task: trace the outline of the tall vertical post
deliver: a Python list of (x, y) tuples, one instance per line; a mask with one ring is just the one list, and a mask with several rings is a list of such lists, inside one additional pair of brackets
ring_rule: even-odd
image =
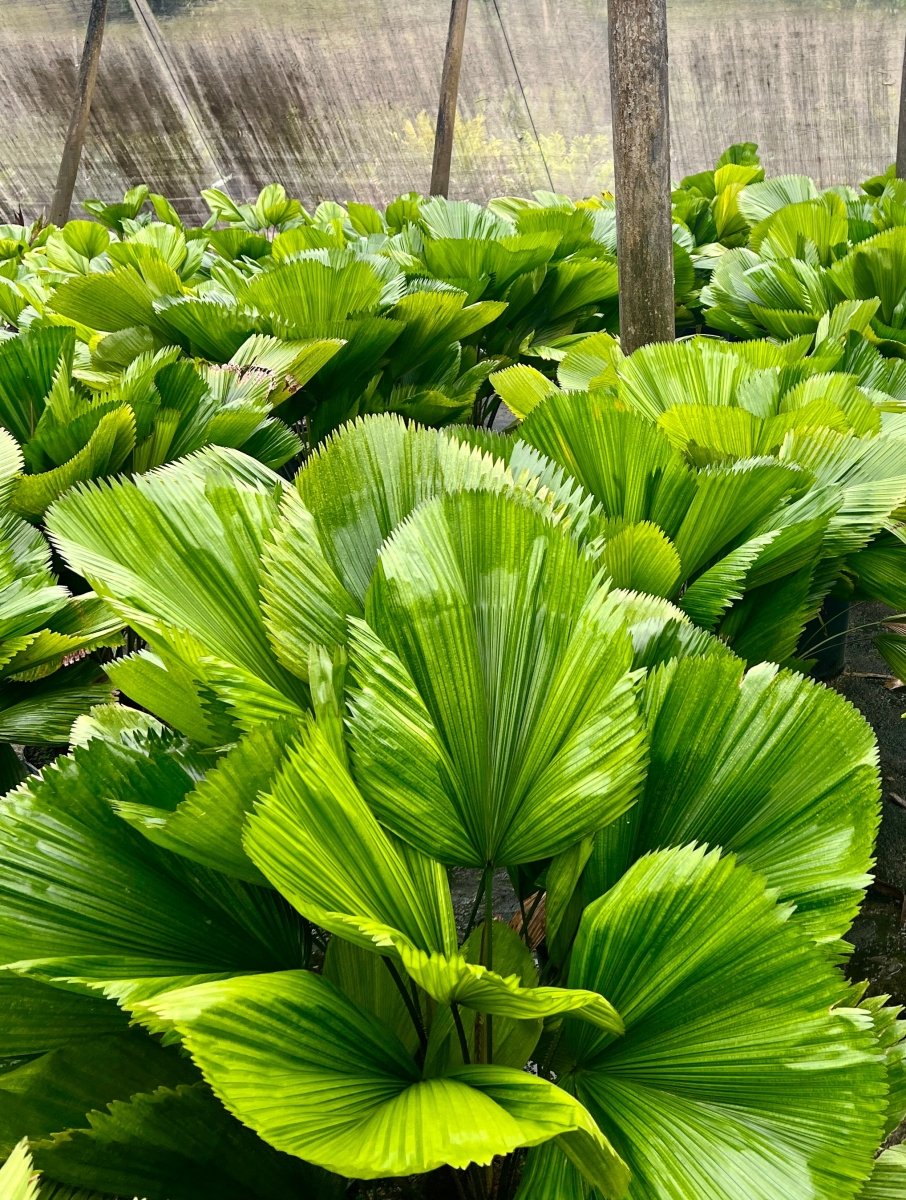
[(906, 47), (904, 47), (904, 54), (899, 105), (898, 134), (896, 156), (896, 174), (898, 179), (906, 179)]
[(620, 286), (620, 343), (626, 354), (649, 342), (673, 340), (675, 331), (668, 91), (668, 64), (666, 0), (608, 0), (611, 93), (616, 193), (617, 233)]
[(450, 19), (442, 73), (440, 97), (436, 127), (430, 191), (432, 195), (448, 196), (459, 85), (469, 0), (451, 0)]
[(88, 25), (79, 68), (76, 101), (68, 129), (59, 168), (50, 214), (50, 221), (60, 226), (68, 220), (82, 153), (96, 80), (107, 11), (107, 0), (91, 0)]

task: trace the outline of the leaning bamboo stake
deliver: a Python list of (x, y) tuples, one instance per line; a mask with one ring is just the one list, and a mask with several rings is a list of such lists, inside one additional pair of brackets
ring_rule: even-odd
[(620, 280), (620, 338), (623, 351), (628, 353), (649, 342), (674, 340), (673, 259), (669, 129), (666, 0), (608, 0), (611, 93), (616, 193), (618, 257)]
[(459, 84), (469, 0), (452, 0), (449, 26), (442, 73), (440, 98), (436, 128), (430, 191), (432, 195), (448, 196)]
[(65, 224), (69, 216), (79, 168), (97, 74), (107, 10), (107, 0), (92, 0), (86, 35), (79, 68), (76, 103), (69, 125), (60, 164), (50, 214), (50, 221), (57, 225)]
[(899, 106), (898, 135), (896, 157), (896, 174), (898, 179), (906, 179), (906, 47), (904, 47), (904, 53)]

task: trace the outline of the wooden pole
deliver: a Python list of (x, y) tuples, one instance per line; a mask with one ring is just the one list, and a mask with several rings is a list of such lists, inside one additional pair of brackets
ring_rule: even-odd
[(906, 179), (906, 46), (904, 52), (899, 108), (898, 135), (896, 157), (896, 174), (898, 179)]
[(61, 226), (68, 220), (82, 153), (96, 80), (107, 11), (107, 0), (91, 0), (91, 4), (86, 35), (78, 74), (77, 97), (67, 133), (57, 178), (50, 214), (50, 222)]
[(449, 27), (442, 72), (440, 97), (436, 128), (430, 191), (432, 195), (448, 196), (459, 84), (469, 0), (452, 0)]
[(649, 342), (673, 340), (675, 333), (669, 127), (666, 0), (608, 0), (610, 69), (617, 214), (617, 233), (620, 280), (620, 340), (625, 354)]

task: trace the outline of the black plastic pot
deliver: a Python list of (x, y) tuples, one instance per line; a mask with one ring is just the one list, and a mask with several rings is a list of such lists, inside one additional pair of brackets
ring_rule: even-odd
[(798, 654), (798, 658), (815, 660), (809, 675), (819, 680), (829, 680), (841, 674), (845, 665), (846, 637), (849, 621), (850, 601), (830, 594), (825, 600), (817, 617), (806, 626), (801, 639)]

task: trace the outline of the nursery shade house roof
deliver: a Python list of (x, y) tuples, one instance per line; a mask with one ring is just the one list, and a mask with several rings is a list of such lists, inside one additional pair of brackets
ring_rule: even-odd
[[(140, 180), (171, 197), (186, 215), (197, 212), (197, 191), (218, 182), (243, 198), (275, 179), (308, 204), (327, 197), (381, 202), (405, 190), (427, 190), (449, 0), (112, 0), (76, 198), (113, 197)], [(673, 177), (706, 167), (732, 141), (755, 140), (773, 172), (805, 171), (824, 185), (865, 178), (893, 159), (901, 68), (904, 0), (669, 0)], [(548, 188), (580, 196), (613, 184), (605, 0), (471, 0), (466, 38), (450, 196), (476, 198)], [(0, 42), (5, 86), (0, 91), (0, 217), (32, 216), (49, 205), (71, 105), (90, 0), (3, 0)]]

